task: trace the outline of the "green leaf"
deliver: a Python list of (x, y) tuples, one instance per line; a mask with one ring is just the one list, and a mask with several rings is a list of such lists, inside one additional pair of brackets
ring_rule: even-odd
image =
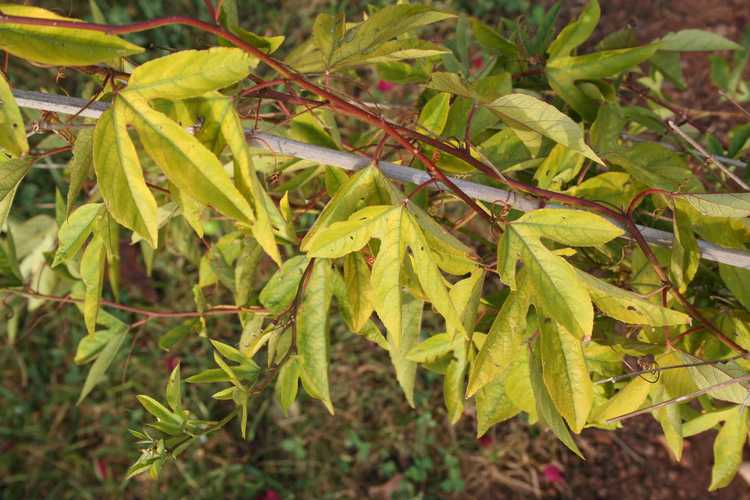
[(498, 271), (502, 280), (514, 290), (515, 286), (515, 269), (518, 259), (523, 260), (530, 284), (533, 290), (532, 301), (547, 317), (553, 318), (570, 332), (578, 338), (590, 337), (593, 326), (593, 309), (589, 295), (584, 283), (575, 270), (565, 259), (553, 253), (542, 244), (537, 233), (533, 229), (512, 223), (508, 225), (505, 233), (501, 238), (498, 248)]
[(505, 386), (502, 379), (495, 379), (481, 389), (476, 394), (477, 434), (477, 437), (481, 437), (494, 425), (509, 419), (517, 415), (521, 410), (515, 406), (506, 393)]
[(750, 312), (750, 270), (741, 268), (726, 264), (719, 264), (719, 275), (724, 283), (737, 300)]
[(329, 364), (329, 342), (328, 315), (332, 296), (331, 275), (332, 271), (330, 262), (323, 259), (316, 259), (306, 284), (296, 316), (297, 328), (296, 344), (301, 363), (301, 380), (306, 391), (313, 397), (322, 401), (330, 413), (334, 413), (330, 392), (328, 376)]
[(167, 384), (166, 393), (167, 402), (172, 410), (178, 413), (182, 411), (182, 389), (180, 373), (180, 364), (178, 363), (174, 368), (171, 373)]
[(582, 154), (598, 163), (603, 164), (602, 160), (585, 143), (583, 133), (579, 125), (566, 115), (562, 113), (555, 107), (529, 95), (516, 93), (503, 96), (485, 105), (511, 127), (515, 129), (532, 131), (547, 137), (554, 141)]
[(728, 416), (724, 424), (715, 439), (713, 448), (714, 454), (714, 463), (712, 469), (709, 491), (714, 491), (728, 485), (737, 473), (742, 462), (744, 445), (747, 440), (747, 407), (743, 405), (735, 407), (734, 412)]
[[(6, 151), (13, 157), (18, 157), (27, 153), (29, 149), (23, 119), (9, 85), (4, 75), (0, 75), (0, 147)], [(0, 45), (2, 45), (2, 39), (0, 36)]]
[(275, 52), (283, 43), (286, 37), (282, 36), (262, 36), (246, 30), (242, 29), (239, 24), (239, 16), (237, 6), (237, 0), (226, 0), (221, 3), (221, 10), (220, 21), (224, 27), (247, 43), (269, 54)]
[(636, 377), (631, 380), (611, 398), (602, 405), (594, 409), (591, 415), (591, 421), (602, 422), (612, 419), (639, 409), (645, 402), (651, 389), (651, 383), (643, 377)]
[(657, 44), (651, 44), (646, 46), (603, 51), (580, 56), (568, 57), (561, 57), (550, 61), (546, 67), (546, 71), (556, 76), (560, 76), (562, 81), (579, 80), (592, 80), (615, 76), (651, 58), (661, 46)]
[(278, 314), (285, 310), (292, 302), (297, 292), (301, 279), (310, 260), (304, 255), (298, 255), (287, 259), (266, 284), (259, 294), (259, 299), (262, 305), (267, 308), (273, 314)]
[(532, 350), (529, 356), (529, 367), (531, 383), (536, 403), (537, 412), (541, 421), (547, 424), (561, 441), (572, 451), (582, 458), (583, 456), (565, 424), (564, 420), (557, 411), (543, 380), (543, 363), (540, 352), (540, 348), (537, 344)]
[(624, 234), (623, 230), (601, 216), (581, 210), (550, 208), (545, 208), (528, 212), (512, 223), (515, 228), (522, 227), (533, 231), (540, 236), (565, 245), (576, 246), (600, 246)]
[(471, 22), (472, 29), (474, 36), (481, 46), (492, 54), (503, 56), (510, 60), (514, 60), (518, 58), (518, 49), (513, 43), (506, 39), (499, 33), (478, 19), (474, 18)]
[(644, 299), (641, 295), (619, 288), (582, 271), (578, 271), (578, 275), (583, 281), (588, 290), (593, 301), (602, 312), (611, 317), (623, 322), (631, 324), (640, 324), (658, 327), (685, 324), (690, 324), (691, 320), (690, 316), (684, 313), (666, 308)]
[(101, 297), (104, 274), (105, 253), (103, 236), (97, 231), (92, 239), (82, 254), (80, 266), (80, 273), (85, 289), (83, 312), (87, 331), (91, 334), (95, 333), (95, 328)]
[(380, 50), (388, 41), (416, 28), (454, 17), (455, 15), (435, 10), (429, 6), (401, 4), (384, 7), (364, 21), (346, 32), (342, 43), (335, 48), (330, 58), (332, 67), (342, 67), (352, 59), (365, 59)]
[(690, 194), (680, 195), (680, 199), (684, 199), (694, 208), (703, 215), (715, 217), (744, 218), (750, 216), (750, 193), (730, 193), (712, 194), (702, 193), (700, 194)]
[(346, 295), (351, 311), (352, 328), (354, 332), (359, 332), (364, 326), (371, 316), (374, 309), (372, 297), (373, 293), (370, 281), (370, 270), (363, 255), (359, 253), (353, 253), (346, 256), (344, 261), (343, 272), (344, 280), (346, 288)]
[(92, 203), (83, 205), (74, 211), (66, 221), (61, 226), (58, 233), (58, 247), (52, 265), (54, 267), (76, 255), (83, 245), (86, 240), (93, 230), (97, 218), (102, 212), (103, 205), (99, 203)]
[(209, 92), (227, 87), (245, 78), (249, 74), (253, 59), (240, 48), (214, 47), (207, 50), (186, 50), (148, 61), (134, 69), (126, 87), (122, 94), (127, 100), (129, 94), (134, 93), (147, 100), (158, 98), (178, 100), (201, 96)]
[(154, 110), (143, 100), (130, 93), (118, 95), (118, 100), (131, 110), (135, 127), (147, 153), (168, 177), (178, 188), (197, 200), (214, 208), (224, 215), (240, 222), (252, 225), (255, 219), (252, 209), (246, 200), (234, 185), (216, 156), (184, 129), (161, 113)]
[[(0, 48), (20, 58), (54, 66), (86, 66), (111, 61), (117, 58), (142, 53), (143, 49), (131, 43), (112, 35), (89, 30), (3, 23), (0, 27)], [(2, 4), (0, 10), (6, 15), (69, 21), (78, 21), (76, 19), (60, 16), (44, 9), (24, 5)]]
[(98, 119), (93, 138), (93, 160), (99, 189), (108, 212), (120, 224), (133, 231), (148, 242), (152, 248), (156, 248), (158, 235), (157, 210), (156, 200), (146, 184), (136, 150), (128, 134), (127, 125), (129, 114), (121, 99), (115, 99), (113, 106)]
[(86, 128), (78, 132), (73, 149), (73, 156), (68, 166), (70, 177), (70, 182), (67, 194), (67, 214), (71, 213), (76, 198), (82, 187), (85, 180), (93, 172), (93, 143), (94, 129)]
[(669, 33), (661, 39), (658, 43), (660, 50), (669, 51), (678, 51), (682, 52), (691, 51), (742, 50), (742, 46), (715, 33), (697, 29), (687, 29), (676, 32)]
[(512, 364), (519, 349), (524, 349), (523, 340), (526, 328), (526, 320), (529, 304), (528, 287), (520, 286), (518, 290), (510, 294), (506, 299), (491, 326), (487, 337), (481, 349), (472, 363), (467, 391), (467, 397), (474, 395), (482, 388), (496, 379)]
[(583, 43), (590, 37), (599, 21), (600, 13), (600, 8), (597, 0), (590, 0), (577, 19), (566, 26), (558, 35), (548, 48), (547, 51), (550, 60), (562, 57), (569, 56), (572, 51)]
[(418, 126), (432, 134), (440, 136), (447, 122), (450, 108), (450, 94), (441, 92), (430, 98), (421, 110), (418, 121)]
[(540, 350), (543, 369), (543, 378), (548, 392), (557, 409), (575, 433), (580, 433), (585, 424), (593, 403), (593, 386), (589, 375), (580, 340), (552, 321), (546, 319), (541, 321), (541, 329)]
[(85, 335), (79, 342), (74, 359), (74, 363), (80, 365), (85, 364), (93, 360), (109, 342), (113, 337), (121, 334), (122, 329), (112, 329), (108, 330), (101, 330), (91, 334)]
[(16, 187), (30, 169), (33, 163), (31, 159), (25, 158), (20, 159), (10, 159), (4, 161), (0, 160), (0, 202), (11, 196), (15, 193)]
[(282, 364), (275, 386), (275, 392), (276, 398), (286, 415), (289, 409), (296, 399), (298, 391), (300, 375), (301, 375), (301, 365), (300, 358), (296, 356), (292, 356)]
[(686, 422), (683, 427), (683, 431), (684, 437), (690, 437), (706, 431), (715, 427), (719, 424), (735, 414), (737, 410), (738, 406), (733, 406), (727, 408), (713, 411), (709, 411), (698, 416)]
[(9, 287), (20, 286), (23, 284), (23, 278), (20, 271), (16, 255), (14, 243), (10, 229), (6, 235), (0, 235), (0, 289)]
[(175, 414), (171, 412), (163, 405), (156, 400), (146, 395), (137, 395), (136, 398), (146, 411), (155, 417), (158, 421), (179, 426), (182, 424), (181, 420)]
[(684, 292), (696, 273), (698, 269), (700, 261), (700, 252), (697, 241), (692, 229), (692, 225), (689, 216), (686, 212), (682, 201), (676, 199), (673, 210), (673, 235), (672, 252), (670, 260), (670, 277), (680, 290)]
[(127, 334), (127, 329), (123, 328), (116, 332), (116, 334), (112, 335), (90, 368), (83, 386), (78, 400), (76, 404), (80, 404), (93, 389), (97, 385), (103, 381), (107, 370), (114, 360)]
[(585, 159), (582, 155), (571, 150), (557, 143), (534, 173), (534, 178), (537, 182), (539, 186), (545, 189), (561, 190), (562, 186), (576, 177), (579, 173), (583, 165)]
[[(689, 366), (689, 371), (692, 378), (699, 389), (707, 389), (715, 385), (731, 380), (733, 377), (718, 367), (710, 365)], [(749, 393), (747, 388), (741, 384), (734, 384), (712, 390), (708, 393), (715, 398), (741, 405), (748, 402)], [(694, 365), (701, 362), (702, 360), (684, 352), (679, 352), (682, 358), (684, 363)]]
[(410, 406), (414, 408), (414, 390), (416, 377), (417, 363), (408, 359), (409, 353), (419, 340), (424, 306), (423, 302), (399, 291), (401, 295), (398, 302), (403, 305), (398, 310), (394, 309), (391, 314), (399, 316), (399, 322), (402, 326), (398, 333), (400, 337), (398, 343), (394, 343), (394, 330), (387, 330), (387, 334), (390, 345), (389, 354), (396, 373), (396, 377)]

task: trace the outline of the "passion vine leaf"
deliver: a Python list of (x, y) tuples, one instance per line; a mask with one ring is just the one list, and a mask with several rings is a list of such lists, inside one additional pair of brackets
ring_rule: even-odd
[(625, 323), (649, 325), (654, 327), (688, 324), (692, 321), (691, 317), (684, 313), (666, 308), (645, 299), (640, 295), (614, 286), (587, 273), (577, 270), (578, 275), (583, 281), (589, 292), (592, 299), (599, 309), (607, 315)]
[(161, 113), (150, 107), (146, 101), (133, 94), (129, 93), (120, 95), (117, 100), (130, 111), (132, 120), (147, 153), (177, 187), (202, 203), (212, 206), (222, 214), (249, 225), (254, 222), (255, 216), (251, 207), (234, 185), (216, 156), (184, 129)]
[[(85, 66), (111, 61), (117, 58), (142, 53), (144, 49), (127, 41), (112, 35), (84, 29), (74, 29), (13, 23), (1, 23), (0, 28), (0, 48), (18, 57), (39, 63), (57, 66)], [(0, 12), (6, 15), (38, 18), (65, 21), (79, 21), (76, 19), (60, 16), (50, 11), (41, 8), (23, 5), (7, 4), (0, 4)]]
[(714, 442), (714, 463), (712, 470), (709, 491), (714, 491), (729, 484), (736, 474), (742, 462), (743, 449), (747, 438), (748, 427), (747, 422), (747, 408), (744, 404), (735, 407), (730, 415), (726, 419)]
[(687, 29), (676, 32), (671, 32), (664, 36), (658, 43), (660, 50), (685, 52), (688, 51), (706, 51), (729, 50), (742, 50), (742, 46), (716, 33), (697, 29)]
[(128, 134), (127, 126), (130, 116), (123, 100), (115, 99), (113, 106), (102, 115), (97, 122), (93, 140), (93, 162), (99, 188), (108, 211), (118, 223), (133, 231), (146, 241), (152, 248), (156, 248), (158, 235), (157, 208), (156, 200), (146, 184), (137, 152)]
[(81, 258), (80, 270), (81, 278), (85, 288), (83, 312), (87, 331), (92, 335), (95, 331), (95, 327), (101, 298), (104, 275), (105, 252), (104, 245), (104, 237), (101, 231), (96, 231), (92, 239), (86, 248)]
[(603, 165), (603, 162), (585, 142), (583, 133), (580, 126), (569, 117), (561, 112), (555, 107), (529, 95), (514, 93), (500, 97), (485, 106), (515, 130), (533, 132), (549, 138), (557, 143), (565, 146)]
[(214, 47), (206, 50), (185, 50), (146, 62), (134, 69), (128, 81), (128, 85), (123, 92), (124, 95), (135, 93), (143, 99), (150, 100), (158, 98), (176, 100), (202, 96), (208, 92), (228, 87), (248, 76), (254, 60), (242, 49), (225, 47)]
[(0, 147), (6, 151), (13, 157), (17, 157), (22, 156), (27, 153), (29, 149), (23, 119), (9, 85), (4, 75), (0, 77)]
[(601, 11), (597, 0), (590, 0), (577, 19), (566, 26), (558, 35), (548, 48), (547, 51), (550, 60), (555, 60), (556, 58), (569, 56), (571, 52), (586, 41), (590, 37), (599, 21)]
[(313, 397), (322, 401), (330, 413), (334, 413), (333, 405), (330, 397), (329, 378), (329, 342), (328, 315), (332, 297), (331, 262), (325, 259), (316, 259), (312, 265), (309, 277), (305, 283), (301, 301), (295, 314), (296, 322), (296, 344), (301, 363), (301, 372), (300, 377), (306, 391)]
[(518, 260), (523, 261), (528, 276), (529, 286), (534, 290), (531, 301), (547, 316), (552, 317), (570, 332), (579, 338), (590, 337), (593, 326), (593, 309), (590, 296), (582, 280), (577, 274), (576, 270), (563, 258), (553, 253), (541, 243), (539, 233), (532, 227), (525, 227), (522, 222), (517, 226), (513, 223), (509, 224), (498, 245), (498, 272), (503, 282), (509, 285), (512, 289), (516, 289), (516, 267)]
[(689, 194), (679, 195), (679, 199), (685, 200), (694, 208), (703, 215), (714, 217), (744, 218), (750, 216), (750, 193), (732, 193), (710, 194)]
[(58, 234), (59, 244), (52, 265), (54, 267), (74, 256), (82, 247), (88, 237), (94, 229), (96, 220), (102, 212), (103, 205), (98, 203), (91, 203), (83, 205), (73, 212), (60, 228)]
[(541, 333), (539, 345), (543, 370), (543, 378), (547, 391), (557, 410), (563, 417), (574, 432), (580, 433), (586, 422), (593, 403), (593, 385), (591, 381), (585, 359), (581, 341), (551, 320), (545, 318), (541, 322)]

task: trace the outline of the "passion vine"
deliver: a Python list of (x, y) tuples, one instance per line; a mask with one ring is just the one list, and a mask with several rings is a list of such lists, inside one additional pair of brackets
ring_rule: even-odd
[[(400, 4), (370, 10), (359, 20), (324, 14), (316, 17), (310, 39), (277, 57), (285, 37), (257, 35), (240, 27), (236, 1), (206, 2), (210, 20), (171, 16), (125, 25), (90, 24), (31, 6), (0, 5), (0, 49), (30, 63), (78, 70), (98, 87), (88, 101), (14, 89), (0, 77), (0, 227), (0, 292), (14, 313), (4, 328), (10, 339), (29, 310), (48, 303), (71, 303), (80, 309), (86, 334), (78, 345), (75, 363), (91, 364), (78, 404), (102, 383), (129, 337), (170, 321), (174, 325), (158, 339), (161, 348), (179, 352), (180, 340), (193, 336), (212, 346), (214, 369), (176, 365), (166, 383), (165, 399), (138, 394), (138, 402), (156, 419), (134, 434), (142, 451), (127, 477), (148, 471), (156, 475), (164, 464), (235, 419), (244, 439), (249, 415), (269, 388), (285, 412), (298, 400), (300, 386), (333, 414), (329, 352), (335, 325), (387, 351), (405, 398), (413, 405), (418, 368), (443, 375), (445, 408), (453, 424), (474, 404), (478, 434), (521, 413), (550, 430), (573, 452), (582, 456), (574, 436), (589, 426), (613, 430), (629, 417), (649, 412), (660, 424), (675, 459), (680, 460), (685, 437), (719, 427), (710, 490), (726, 486), (738, 471), (747, 434), (750, 369), (750, 199), (746, 165), (739, 159), (748, 146), (748, 124), (734, 128), (728, 148), (695, 123), (707, 113), (670, 102), (660, 91), (665, 81), (683, 87), (681, 52), (750, 50), (711, 32), (686, 29), (643, 44), (628, 30), (608, 34), (589, 53), (577, 53), (597, 26), (601, 10), (595, 0), (555, 37), (553, 26), (559, 7), (551, 8), (533, 37), (523, 25), (490, 26), (480, 20), (422, 5)], [(120, 293), (122, 243), (138, 246), (149, 269), (161, 259), (180, 272), (196, 271), (193, 311), (169, 311), (124, 300)], [(59, 192), (55, 215), (18, 219), (11, 210), (15, 193), (31, 167), (52, 155), (69, 158), (64, 198)], [(118, 36), (176, 25), (216, 36), (216, 48), (180, 51), (144, 62), (144, 49)], [(215, 384), (213, 399), (230, 401), (231, 412), (200, 419), (183, 393), (182, 371), (189, 371), (188, 384)], [(411, 107), (361, 99), (378, 80), (412, 88), (418, 97)], [(33, 135), (56, 134), (64, 145), (49, 149), (30, 148), (20, 106), (47, 111), (30, 129)], [(235, 321), (242, 333), (232, 340), (211, 334), (214, 321)], [(438, 24), (451, 48), (416, 36)], [(720, 116), (748, 121), (741, 103), (725, 93), (740, 110)], [(22, 244), (33, 231), (38, 245)]]

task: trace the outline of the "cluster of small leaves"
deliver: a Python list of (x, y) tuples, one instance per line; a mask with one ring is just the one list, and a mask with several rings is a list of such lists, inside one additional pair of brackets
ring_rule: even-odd
[[(215, 19), (222, 29), (248, 46), (179, 51), (135, 67), (125, 58), (143, 49), (102, 30), (25, 23), (4, 16), (71, 21), (34, 6), (0, 5), (0, 49), (30, 62), (58, 66), (101, 65), (112, 70), (98, 79), (109, 107), (95, 123), (81, 120), (68, 169), (67, 200), (59, 192), (55, 219), (42, 214), (24, 222), (8, 216), (17, 187), (39, 156), (30, 154), (23, 119), (7, 81), (0, 76), (0, 227), (0, 285), (17, 304), (14, 319), (50, 300), (73, 302), (80, 308), (87, 334), (79, 344), (75, 362), (92, 363), (79, 403), (102, 381), (130, 333), (152, 318), (188, 318), (158, 339), (162, 348), (175, 351), (184, 337), (197, 334), (213, 345), (215, 367), (186, 378), (191, 384), (225, 384), (211, 397), (232, 402), (235, 409), (217, 421), (200, 420), (185, 408), (179, 365), (168, 379), (165, 405), (143, 394), (137, 400), (157, 421), (136, 432), (143, 453), (127, 474), (157, 473), (164, 463), (237, 417), (243, 439), (256, 397), (273, 383), (276, 400), (286, 412), (298, 399), (299, 387), (333, 413), (329, 358), (334, 323), (387, 351), (406, 399), (413, 405), (419, 368), (443, 375), (444, 403), (453, 424), (474, 404), (478, 434), (520, 413), (552, 430), (567, 447), (582, 456), (573, 435), (588, 427), (612, 429), (631, 414), (649, 411), (660, 424), (675, 459), (681, 458), (684, 438), (718, 427), (711, 490), (727, 485), (739, 467), (746, 438), (750, 336), (750, 269), (700, 261), (699, 238), (734, 250), (748, 250), (750, 194), (736, 191), (723, 171), (689, 168), (688, 155), (662, 143), (628, 141), (624, 137), (667, 133), (671, 109), (660, 104), (665, 80), (684, 88), (680, 54), (687, 51), (741, 50), (742, 46), (706, 31), (684, 30), (644, 44), (628, 29), (606, 35), (588, 54), (576, 52), (593, 34), (601, 13), (597, 0), (591, 0), (578, 17), (555, 36), (556, 5), (545, 13), (535, 34), (512, 22), (496, 26), (426, 6), (401, 4), (370, 11), (360, 23), (324, 13), (316, 18), (311, 39), (290, 51), (282, 63), (268, 55), (280, 48), (284, 37), (262, 37), (240, 28), (235, 1), (224, 1)], [(376, 159), (387, 156), (423, 169), (461, 175), (486, 185), (505, 178), (508, 187), (568, 203), (522, 213), (481, 205), (489, 224), (444, 195), (390, 181), (374, 163), (351, 175), (328, 165), (276, 155), (246, 145), (248, 125), (335, 150), (377, 148)], [(196, 311), (171, 313), (120, 307), (120, 241), (127, 231), (151, 270), (155, 258), (181, 258), (200, 275), (192, 290)], [(392, 125), (377, 114), (383, 125), (364, 131), (351, 127), (350, 100), (330, 82), (358, 75), (372, 69), (385, 81), (419, 86), (421, 108), (415, 121)], [(633, 244), (635, 219), (672, 229), (671, 249)], [(211, 337), (211, 316), (234, 317), (243, 331), (235, 346)], [(456, 19), (455, 37), (444, 46), (415, 35), (426, 26)], [(745, 55), (731, 63), (714, 61), (714, 74), (734, 74), (724, 89), (742, 98), (741, 71)], [(405, 129), (438, 142), (417, 141), (411, 151), (384, 152), (383, 144)], [(254, 92), (263, 63), (280, 73), (273, 95)], [(738, 159), (747, 148), (749, 124), (733, 130), (728, 155)], [(282, 123), (259, 123), (262, 98), (278, 100)], [(620, 102), (623, 92), (635, 85), (653, 99), (645, 106)], [(210, 304), (204, 292), (211, 287), (234, 299), (233, 305)], [(129, 324), (105, 311), (104, 305), (147, 317)], [(484, 162), (497, 176), (476, 170), (476, 162)], [(304, 82), (304, 98), (288, 88)], [(315, 108), (305, 101), (323, 88)], [(238, 109), (256, 109), (253, 121)], [(619, 217), (605, 218), (601, 206)]]

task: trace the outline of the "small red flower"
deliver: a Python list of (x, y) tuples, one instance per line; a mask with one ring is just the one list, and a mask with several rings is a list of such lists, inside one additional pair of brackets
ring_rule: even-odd
[(387, 92), (394, 89), (395, 85), (391, 83), (384, 80), (380, 80), (377, 85), (377, 89), (382, 92)]
[(164, 361), (165, 367), (168, 373), (171, 373), (180, 361), (180, 357), (173, 355), (169, 355), (165, 357), (164, 356)]
[(108, 466), (106, 462), (102, 459), (95, 459), (94, 462), (95, 472), (97, 476), (100, 480), (105, 481), (108, 477)]
[(549, 464), (543, 468), (543, 475), (546, 481), (555, 484), (563, 483), (565, 481), (563, 473), (560, 468), (553, 464)]
[(483, 448), (488, 448), (492, 446), (494, 439), (489, 435), (486, 434), (479, 438), (478, 439), (479, 445)]
[(481, 56), (477, 56), (472, 59), (471, 64), (473, 69), (479, 70), (479, 69), (483, 68), (484, 64), (484, 58)]
[(272, 489), (267, 489), (262, 495), (258, 497), (258, 500), (281, 500), (281, 496), (276, 491)]

